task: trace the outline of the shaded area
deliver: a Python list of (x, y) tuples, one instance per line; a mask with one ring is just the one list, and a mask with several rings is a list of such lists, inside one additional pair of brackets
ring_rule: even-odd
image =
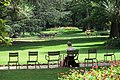
[(17, 80), (15, 79), (20, 80), (57, 80), (58, 78), (58, 73), (60, 73), (65, 72), (69, 70), (69, 68), (63, 68), (65, 69), (60, 68), (62, 69), (58, 68), (59, 69), (46, 69), (32, 70), (12, 70), (0, 71), (1, 76), (0, 74), (0, 80)]
[[(88, 43), (95, 42), (101, 42), (106, 40), (106, 38), (102, 37), (95, 37), (93, 38), (80, 38), (66, 39), (53, 40), (43, 41), (30, 42), (20, 41), (14, 41), (12, 46), (6, 47), (7, 46), (2, 47), (4, 46), (0, 46), (0, 51), (4, 51), (15, 50), (20, 50), (31, 49), (42, 48), (44, 46), (55, 46), (62, 45), (66, 45), (67, 41), (70, 41), (74, 44)], [(84, 45), (87, 46), (91, 47), (94, 45)], [(83, 46), (74, 46), (77, 47), (85, 47)], [(98, 46), (97, 44), (96, 46)]]

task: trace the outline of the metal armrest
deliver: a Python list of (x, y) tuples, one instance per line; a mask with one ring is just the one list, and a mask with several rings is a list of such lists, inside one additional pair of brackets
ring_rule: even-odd
[(59, 55), (59, 60), (63, 59), (62, 58), (62, 55)]
[(63, 59), (66, 59), (64, 58), (68, 55), (67, 54), (63, 54)]
[(45, 55), (45, 59), (48, 60), (50, 60), (50, 57), (47, 55)]

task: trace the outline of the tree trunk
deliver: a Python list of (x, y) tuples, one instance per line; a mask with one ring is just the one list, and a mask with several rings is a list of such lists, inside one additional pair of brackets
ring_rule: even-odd
[(119, 36), (119, 25), (117, 23), (113, 22), (112, 23), (111, 25), (110, 36), (108, 37), (113, 38), (119, 38), (120, 34)]
[(71, 17), (72, 21), (72, 26), (75, 26), (75, 21), (76, 23), (75, 19), (75, 15), (74, 13)]
[(119, 37), (120, 39), (120, 22), (118, 25), (118, 29)]

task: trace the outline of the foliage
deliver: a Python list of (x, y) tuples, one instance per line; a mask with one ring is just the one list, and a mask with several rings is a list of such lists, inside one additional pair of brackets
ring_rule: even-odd
[(8, 37), (8, 33), (6, 24), (7, 20), (4, 19), (8, 16), (6, 15), (7, 13), (6, 9), (9, 4), (10, 6), (10, 4), (9, 0), (4, 0), (6, 1), (2, 1), (0, 2), (1, 6), (0, 4), (0, 12), (1, 10), (0, 14), (1, 12), (0, 17), (0, 41), (2, 41), (2, 43), (6, 43), (8, 45), (12, 44), (10, 42), (12, 41), (8, 38), (5, 37)]
[(97, 30), (104, 30), (111, 29), (110, 36), (112, 38), (117, 37), (118, 39), (120, 32), (120, 28), (118, 27), (120, 24), (120, 11), (119, 13), (120, 7), (120, 1), (116, 0), (70, 0), (72, 1), (68, 1), (70, 2), (66, 4), (66, 10), (70, 12), (69, 16), (71, 17), (71, 22), (73, 25), (74, 26), (83, 27), (83, 31), (87, 30), (86, 29), (86, 28), (90, 28), (94, 29), (93, 28)]
[(65, 73), (61, 73), (59, 74), (59, 78), (57, 79), (62, 80), (119, 80), (120, 78), (120, 74), (119, 76), (120, 72), (120, 66), (116, 67), (111, 66), (110, 68), (104, 67), (103, 67), (99, 69), (98, 70), (98, 66), (93, 67), (92, 69), (88, 70), (74, 70), (76, 69), (70, 70), (70, 71)]
[[(119, 7), (120, 2), (117, 0), (36, 0), (35, 2), (32, 0), (11, 0), (11, 4), (7, 1), (9, 0), (5, 0), (5, 2), (1, 4), (7, 5), (10, 4), (4, 11), (0, 12), (1, 13), (0, 15), (4, 19), (6, 15), (9, 21), (7, 24), (8, 26), (9, 24), (12, 29), (12, 32), (17, 32), (21, 33), (22, 31), (23, 35), (25, 32), (29, 32), (30, 34), (37, 33), (38, 33), (43, 29), (59, 26), (76, 26), (80, 28), (82, 27), (84, 32), (87, 28), (99, 30), (104, 30), (111, 29), (110, 36), (111, 38), (118, 37), (119, 37), (120, 31), (119, 26), (118, 28), (120, 21), (120, 14), (119, 9), (120, 11), (120, 5)], [(15, 29), (14, 24), (20, 25), (19, 26), (19, 27), (16, 31), (16, 27)], [(8, 14), (6, 13), (2, 16), (5, 11), (6, 12), (8, 12)], [(113, 25), (114, 24), (116, 25)]]
[(107, 46), (118, 47), (120, 46), (120, 38), (113, 38), (108, 40), (105, 42), (106, 47)]

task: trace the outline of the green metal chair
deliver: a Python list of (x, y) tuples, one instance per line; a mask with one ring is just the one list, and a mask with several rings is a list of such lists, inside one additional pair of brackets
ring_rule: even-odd
[(84, 59), (84, 64), (85, 62), (84, 66), (86, 66), (86, 63), (88, 67), (89, 62), (87, 61), (92, 61), (92, 67), (93, 65), (93, 64), (96, 60), (98, 66), (97, 54), (97, 50), (92, 48), (90, 49), (88, 49), (88, 57)]
[(38, 61), (38, 51), (30, 51), (29, 50), (28, 55), (27, 68), (28, 70), (28, 65), (29, 67), (30, 63), (35, 63), (35, 69), (37, 65), (38, 65), (40, 69), (40, 63)]
[(50, 65), (50, 62), (57, 62), (58, 64), (58, 68), (60, 64), (59, 63), (59, 62), (61, 59), (60, 51), (52, 51), (47, 53), (49, 54), (44, 56), (46, 57), (45, 58), (48, 62), (48, 69)]
[(113, 47), (109, 46), (107, 48), (106, 46), (106, 51), (107, 51), (105, 55), (104, 53), (104, 61), (107, 62), (108, 61), (108, 57), (112, 57), (111, 58), (112, 61), (114, 57), (115, 62), (116, 62), (115, 49)]
[[(10, 65), (11, 63), (14, 64), (15, 62), (16, 65), (16, 70), (18, 65), (19, 65), (19, 59), (18, 52), (10, 52), (9, 55), (8, 68), (9, 69), (10, 69)], [(20, 67), (19, 66), (19, 68), (20, 68)]]

